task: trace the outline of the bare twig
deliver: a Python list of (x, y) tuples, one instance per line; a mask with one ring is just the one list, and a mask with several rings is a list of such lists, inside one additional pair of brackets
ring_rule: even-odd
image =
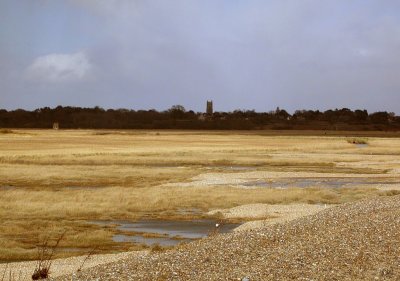
[(53, 259), (54, 254), (57, 249), (59, 245), (59, 244), (64, 237), (66, 233), (66, 231), (64, 231), (61, 235), (56, 242), (55, 246), (52, 247), (52, 250), (50, 256), (49, 256), (45, 265), (48, 270), (50, 269)]
[(6, 267), (5, 267), (1, 281), (4, 281), (5, 276), (8, 268), (8, 264), (6, 264)]
[(85, 258), (80, 266), (77, 271), (80, 272), (83, 268), (83, 267), (86, 262), (95, 252), (98, 248), (99, 247), (94, 247), (88, 254)]

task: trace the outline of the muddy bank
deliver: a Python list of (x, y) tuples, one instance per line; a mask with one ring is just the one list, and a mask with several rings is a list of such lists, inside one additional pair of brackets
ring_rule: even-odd
[(225, 219), (234, 219), (238, 220), (242, 219), (252, 220), (242, 224), (233, 230), (236, 231), (242, 231), (244, 230), (261, 228), (268, 225), (290, 221), (301, 217), (311, 215), (333, 206), (334, 205), (318, 204), (317, 205), (311, 204), (289, 204), (285, 205), (259, 204), (249, 204), (227, 209), (218, 209), (208, 212), (209, 215), (218, 215)]

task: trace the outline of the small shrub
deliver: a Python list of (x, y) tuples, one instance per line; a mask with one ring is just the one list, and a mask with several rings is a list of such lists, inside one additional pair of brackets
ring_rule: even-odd
[(151, 252), (161, 252), (165, 250), (161, 245), (157, 244), (153, 245), (151, 248)]
[(346, 142), (353, 144), (368, 144), (368, 140), (364, 138), (350, 138), (346, 140), (348, 141)]

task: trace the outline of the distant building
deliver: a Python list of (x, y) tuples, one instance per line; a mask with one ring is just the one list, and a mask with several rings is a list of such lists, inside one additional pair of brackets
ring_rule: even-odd
[(213, 115), (213, 101), (211, 100), (209, 101), (207, 100), (206, 114), (209, 115)]
[(59, 128), (59, 123), (58, 122), (54, 122), (53, 124), (53, 128), (54, 130), (58, 130)]

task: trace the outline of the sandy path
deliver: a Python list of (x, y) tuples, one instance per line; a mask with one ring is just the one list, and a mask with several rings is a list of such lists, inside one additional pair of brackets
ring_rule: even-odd
[[(5, 264), (0, 264), (0, 281), (3, 274), (6, 270), (6, 276), (5, 281), (8, 281), (10, 271), (15, 277), (13, 278), (17, 281), (27, 280), (31, 280), (32, 274), (37, 264), (38, 263), (34, 261), (29, 262), (20, 262)], [(76, 273), (77, 269), (81, 266), (84, 260), (88, 256), (77, 256), (79, 257), (74, 257), (62, 259), (58, 259), (54, 260), (51, 266), (51, 277), (57, 277), (63, 275), (70, 275)], [(116, 254), (94, 255), (88, 258), (83, 267), (82, 270), (90, 268), (99, 265), (103, 265), (112, 262), (127, 258), (131, 258), (140, 256), (144, 256), (149, 253), (146, 251), (138, 251), (136, 252), (128, 252)]]

